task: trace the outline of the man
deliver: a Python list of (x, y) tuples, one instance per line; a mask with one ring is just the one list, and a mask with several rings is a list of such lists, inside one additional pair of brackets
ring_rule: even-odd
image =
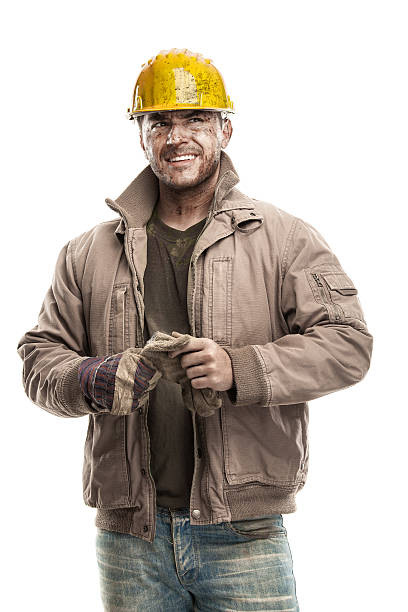
[(209, 60), (183, 49), (161, 53), (144, 65), (136, 84), (130, 117), (139, 123), (141, 144), (149, 164), (116, 201), (106, 200), (120, 218), (102, 223), (69, 242), (60, 253), (53, 281), (42, 307), (38, 325), (22, 337), (18, 350), (24, 361), (24, 384), (28, 396), (41, 407), (61, 417), (89, 416), (83, 472), (84, 503), (97, 509), (97, 553), (104, 610), (298, 610), (291, 555), (281, 514), (296, 511), (295, 495), (305, 484), (308, 466), (308, 401), (359, 382), (368, 371), (372, 347), (356, 288), (321, 235), (309, 224), (271, 205), (249, 198), (235, 188), (238, 177), (225, 151), (233, 131), (228, 115), (233, 109), (220, 74)]

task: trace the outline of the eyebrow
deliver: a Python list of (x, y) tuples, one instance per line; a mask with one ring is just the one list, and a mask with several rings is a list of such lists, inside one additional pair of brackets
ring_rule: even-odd
[(161, 119), (162, 119), (165, 117), (164, 114), (163, 114), (159, 112), (153, 112), (155, 113), (150, 113), (148, 114), (148, 118), (154, 121)]
[[(201, 114), (208, 116), (208, 112), (200, 110), (201, 109), (193, 109), (185, 115), (184, 114), (184, 118), (191, 118), (191, 117), (196, 115)], [(166, 115), (163, 113), (159, 112), (155, 112), (153, 113), (149, 113), (149, 118), (153, 121), (161, 120), (166, 119)]]
[(189, 118), (195, 115), (207, 115), (209, 114), (205, 111), (204, 111), (197, 109), (193, 109), (193, 110), (186, 114), (185, 117), (185, 118)]

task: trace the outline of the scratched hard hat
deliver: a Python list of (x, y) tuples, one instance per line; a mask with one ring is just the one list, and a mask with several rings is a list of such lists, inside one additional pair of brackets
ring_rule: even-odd
[(210, 59), (206, 59), (203, 55), (184, 49), (173, 49), (166, 51), (162, 51), (142, 65), (142, 69), (137, 79), (134, 90), (132, 108), (127, 109), (129, 119), (151, 112), (174, 110), (191, 109), (224, 111), (230, 113), (234, 112), (233, 103), (227, 94), (223, 78)]

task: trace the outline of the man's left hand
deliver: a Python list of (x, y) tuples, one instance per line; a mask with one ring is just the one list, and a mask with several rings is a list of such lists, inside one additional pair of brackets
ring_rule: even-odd
[[(199, 338), (193, 337), (185, 346), (178, 350), (169, 352), (169, 357), (175, 357), (180, 354), (184, 354), (180, 359), (181, 365), (186, 371), (186, 375), (191, 381), (191, 386), (196, 389), (210, 388), (216, 391), (225, 391), (231, 388), (233, 384), (233, 375), (231, 361), (227, 352), (211, 339), (207, 338)], [(174, 331), (172, 335), (178, 334)]]

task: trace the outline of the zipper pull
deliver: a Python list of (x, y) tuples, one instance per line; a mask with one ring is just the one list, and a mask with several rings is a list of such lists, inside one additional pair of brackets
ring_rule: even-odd
[(319, 274), (313, 273), (312, 272), (312, 276), (316, 282), (319, 287), (323, 287), (323, 284), (322, 284), (318, 275)]

